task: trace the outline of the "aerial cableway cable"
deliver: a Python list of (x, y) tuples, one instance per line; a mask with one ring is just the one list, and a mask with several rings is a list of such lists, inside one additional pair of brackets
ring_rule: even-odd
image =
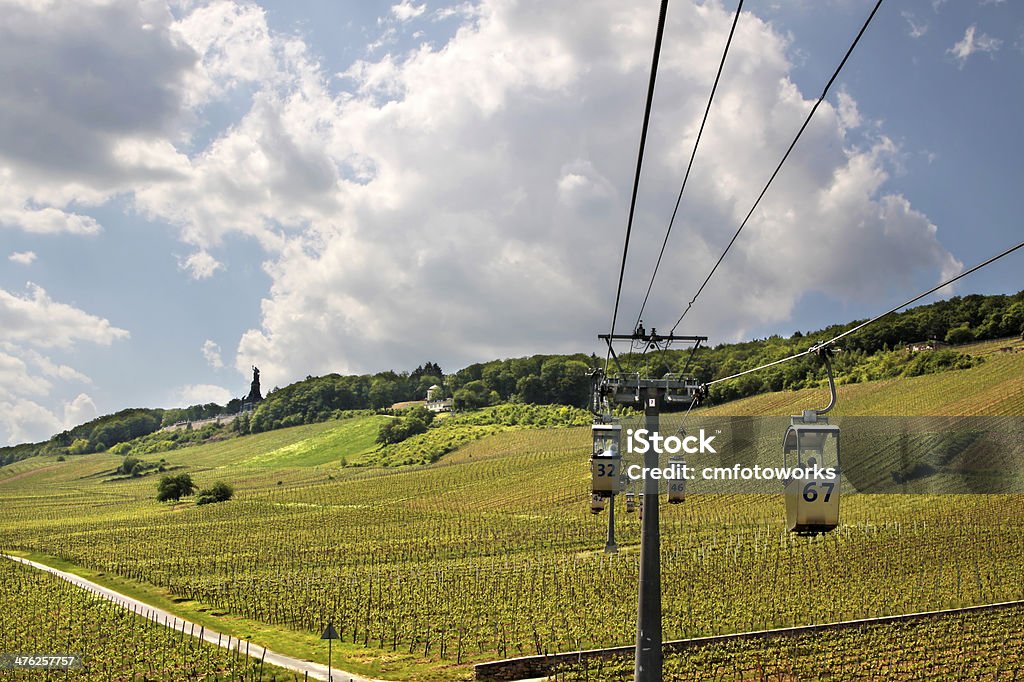
[(708, 386), (733, 379), (815, 353), (860, 330), (892, 314), (949, 285), (1024, 247), (1024, 241), (1013, 246), (977, 265), (899, 305), (844, 332), (826, 341), (817, 344), (806, 350), (769, 363), (708, 382), (704, 386)]
[[(647, 133), (649, 124), (663, 35), (667, 10), (668, 0), (662, 0), (660, 10), (651, 69), (640, 142), (633, 186), (619, 276), (611, 325), (610, 335), (614, 335), (616, 322), (620, 301), (629, 244), (637, 197)], [(606, 359), (606, 371), (611, 353), (610, 345)]]
[(672, 228), (678, 212), (682, 196), (686, 186), (709, 114), (722, 73), (742, 8), (744, 0), (739, 1), (732, 24), (701, 123), (671, 216), (653, 273), (636, 321), (634, 328), (639, 327), (643, 313), (645, 309), (669, 239)]
[(669, 334), (673, 333), (707, 285), (753, 214), (790, 155), (818, 108), (825, 99), (831, 87), (844, 67), (884, 0), (878, 0), (859, 32), (831, 77), (777, 166), (747, 214), (711, 270), (672, 328)]

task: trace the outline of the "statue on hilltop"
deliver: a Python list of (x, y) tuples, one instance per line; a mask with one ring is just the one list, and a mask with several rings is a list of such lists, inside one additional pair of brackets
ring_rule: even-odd
[(253, 378), (248, 396), (244, 400), (244, 402), (251, 403), (256, 403), (262, 401), (263, 399), (261, 392), (259, 375), (260, 375), (259, 369), (255, 366), (253, 366)]

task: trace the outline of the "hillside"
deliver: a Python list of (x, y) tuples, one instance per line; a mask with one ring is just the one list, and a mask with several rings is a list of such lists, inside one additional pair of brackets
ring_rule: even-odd
[[(112, 475), (122, 458), (106, 452), (59, 460), (51, 454), (0, 467), (0, 550), (69, 561), (91, 575), (165, 599), (185, 617), (298, 655), (324, 658), (317, 636), (330, 618), (345, 639), (334, 648), (348, 670), (392, 679), (439, 680), (466, 679), (472, 662), (524, 654), (630, 643), (634, 634), (639, 527), (636, 515), (617, 512), (619, 555), (602, 554), (608, 517), (588, 514), (587, 428), (505, 428), (465, 443), (430, 466), (354, 466), (378, 416), (362, 415), (143, 457), (190, 472), (200, 487), (225, 479), (237, 487), (233, 501), (200, 507), (188, 498), (174, 505), (155, 502), (155, 476), (120, 478)], [(676, 638), (911, 612), (1024, 598), (1024, 495), (844, 495), (841, 528), (818, 540), (790, 537), (784, 530), (780, 496), (692, 494), (684, 504), (662, 509), (665, 637)], [(841, 385), (838, 414), (1024, 414), (1024, 353), (1000, 353), (997, 343), (967, 348), (986, 360), (968, 369), (890, 381)], [(693, 418), (738, 414), (783, 415), (823, 403), (824, 388), (777, 393), (701, 409)], [(769, 456), (775, 457), (781, 432), (771, 432)]]
[[(1024, 415), (1024, 342), (1019, 339), (1004, 339), (958, 347), (957, 351), (985, 360), (980, 365), (967, 370), (956, 370), (920, 376), (906, 377), (852, 384), (840, 384), (842, 398), (833, 412), (834, 416), (852, 415), (871, 416), (951, 415), (961, 416), (982, 415)], [(779, 391), (717, 404), (713, 402), (695, 413), (708, 416), (721, 415), (786, 416), (814, 407), (823, 407), (828, 401), (827, 383), (823, 380), (818, 387), (791, 391)], [(1001, 352), (1001, 348), (1010, 348), (1013, 352)]]
[[(326, 421), (369, 409), (385, 413), (393, 404), (423, 399), (431, 385), (440, 387), (439, 397), (453, 397), (455, 409), (466, 410), (510, 402), (588, 406), (590, 385), (587, 372), (604, 364), (596, 355), (539, 355), (474, 364), (446, 376), (439, 365), (430, 361), (409, 372), (385, 371), (373, 375), (309, 377), (280, 389), (274, 388), (252, 413), (242, 413), (228, 425), (168, 433), (159, 427), (237, 412), (241, 402), (236, 400), (223, 407), (212, 403), (181, 409), (131, 409), (98, 418), (61, 433), (44, 442), (0, 448), (0, 466), (38, 454), (79, 455), (111, 449), (148, 434), (147, 447), (135, 448), (136, 453), (157, 452), (234, 436)], [(1011, 296), (966, 296), (917, 307), (881, 320), (844, 340), (844, 352), (833, 361), (839, 382), (845, 383), (904, 378), (969, 368), (983, 361), (976, 355), (962, 352), (964, 343), (1024, 335), (1024, 291)], [(704, 383), (802, 351), (853, 327), (858, 321), (810, 332), (704, 348), (692, 355), (686, 350), (622, 355), (621, 360), (625, 369), (656, 376), (672, 373), (689, 375)], [(711, 401), (721, 403), (770, 392), (817, 386), (824, 378), (824, 369), (812, 356), (711, 386)], [(909, 353), (904, 349), (927, 339), (961, 345), (926, 353)], [(117, 454), (127, 454), (130, 448), (120, 447)]]

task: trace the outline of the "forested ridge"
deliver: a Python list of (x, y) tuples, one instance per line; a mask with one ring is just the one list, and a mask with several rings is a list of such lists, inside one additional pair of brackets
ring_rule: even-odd
[[(242, 402), (236, 399), (224, 406), (213, 403), (173, 409), (132, 408), (100, 417), (58, 434), (43, 442), (0, 448), (0, 466), (38, 454), (75, 455), (117, 449), (118, 444), (139, 441), (133, 452), (159, 451), (211, 438), (264, 431), (341, 417), (355, 410), (387, 411), (394, 403), (423, 399), (432, 385), (440, 387), (436, 397), (452, 399), (456, 411), (506, 403), (555, 404), (586, 407), (591, 383), (587, 373), (605, 365), (604, 356), (573, 354), (569, 355), (537, 355), (472, 364), (447, 375), (438, 364), (429, 361), (410, 372), (385, 371), (370, 375), (338, 375), (312, 376), (282, 388), (274, 388), (253, 412), (243, 413), (228, 427), (207, 427), (199, 430), (159, 431), (163, 426), (237, 412)], [(982, 360), (958, 352), (955, 345), (1024, 334), (1024, 291), (1011, 295), (968, 295), (921, 306), (888, 317), (842, 340), (834, 365), (838, 383), (852, 383), (971, 367)], [(625, 369), (657, 377), (669, 373), (691, 375), (703, 383), (797, 353), (854, 327), (863, 319), (815, 331), (701, 348), (691, 355), (689, 349), (627, 353), (619, 357)], [(710, 387), (710, 401), (723, 402), (770, 391), (795, 390), (821, 383), (825, 373), (816, 357), (808, 356)], [(907, 352), (911, 344), (930, 340), (941, 341), (954, 346), (922, 353)]]

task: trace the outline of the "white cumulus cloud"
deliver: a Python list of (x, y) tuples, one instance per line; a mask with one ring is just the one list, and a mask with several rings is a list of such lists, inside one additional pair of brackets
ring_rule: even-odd
[(927, 32), (929, 27), (927, 23), (923, 21), (918, 21), (913, 13), (905, 10), (901, 12), (901, 16), (908, 22), (909, 28), (909, 36), (916, 39), (923, 37)]
[(52, 412), (37, 402), (29, 399), (18, 399), (11, 401), (0, 399), (0, 434), (5, 434), (7, 444), (12, 445), (27, 442), (35, 442), (44, 440), (61, 431), (63, 427), (62, 422), (54, 416)]
[(840, 90), (837, 97), (838, 103), (838, 111), (839, 121), (845, 129), (851, 129), (859, 127), (862, 121), (856, 102), (845, 90)]
[(1002, 41), (983, 33), (977, 34), (977, 25), (971, 25), (965, 31), (964, 37), (946, 52), (952, 54), (962, 68), (970, 56), (976, 53), (995, 53), (1002, 47)]
[(186, 87), (200, 56), (172, 30), (173, 17), (169, 7), (159, 2), (46, 3), (5, 2), (0, 23), (0, 63), (4, 63), (4, 84), (0, 97), (0, 224), (35, 233), (96, 234), (101, 228), (95, 219), (72, 209), (72, 205), (95, 205), (136, 186), (178, 178), (181, 163), (164, 141), (178, 134), (188, 117)]
[(90, 396), (84, 393), (80, 393), (74, 399), (64, 404), (64, 420), (65, 428), (70, 428), (74, 426), (82, 424), (91, 420), (98, 416), (98, 411), (94, 402)]
[(35, 397), (47, 395), (52, 385), (49, 381), (42, 377), (34, 375), (30, 372), (28, 365), (20, 358), (0, 351), (0, 399), (11, 400), (18, 396), (31, 396)]
[(192, 384), (181, 387), (176, 393), (176, 399), (184, 406), (199, 404), (215, 403), (223, 405), (232, 399), (232, 393), (227, 389), (217, 385), (207, 384)]
[(113, 326), (108, 320), (90, 314), (71, 305), (53, 301), (42, 287), (30, 283), (25, 297), (0, 289), (0, 341), (45, 348), (68, 348), (80, 342), (108, 345), (116, 340), (129, 338), (129, 331)]
[[(253, 362), (292, 379), (313, 371), (345, 371), (414, 366), (417, 355), (408, 338), (444, 349), (454, 364), (490, 357), (584, 347), (606, 323), (621, 241), (638, 125), (634, 102), (643, 100), (653, 12), (598, 1), (584, 5), (484, 2), (447, 45), (359, 62), (344, 74), (352, 89), (342, 97), (331, 97), (320, 73), (299, 68), (292, 77), (302, 84), (301, 96), (274, 100), (270, 117), (264, 99), (253, 104), (265, 121), (278, 122), (297, 148), (314, 150), (297, 161), (309, 169), (338, 167), (334, 182), (275, 213), (291, 225), (302, 211), (309, 227), (290, 233), (266, 268), (274, 283), (262, 306), (262, 324), (241, 338), (236, 363), (240, 371)], [(930, 282), (959, 265), (938, 242), (936, 225), (884, 187), (900, 151), (884, 137), (867, 149), (846, 148), (844, 131), (862, 124), (854, 96), (842, 90), (836, 107), (824, 105), (702, 302), (688, 318), (703, 333), (737, 338), (747, 329), (785, 319), (807, 290), (863, 301), (884, 293), (883, 288)], [(788, 78), (787, 39), (753, 16), (744, 14), (647, 319), (674, 318), (726, 241), (723, 229), (741, 219), (811, 104)], [(638, 215), (625, 303), (637, 305), (636, 272), (648, 272), (697, 129), (731, 16), (720, 6), (683, 4), (669, 18), (678, 40), (666, 45)], [(254, 202), (266, 223), (275, 208), (253, 192)]]
[(24, 353), (26, 358), (42, 372), (44, 376), (63, 381), (74, 381), (87, 384), (92, 383), (89, 377), (75, 369), (67, 365), (57, 363), (49, 358), (34, 350), (30, 349)]
[(392, 14), (400, 21), (406, 21), (420, 16), (426, 11), (426, 4), (415, 5), (411, 0), (403, 0), (402, 2), (391, 7)]
[(200, 250), (190, 255), (182, 261), (179, 262), (179, 268), (184, 271), (188, 272), (192, 278), (197, 280), (206, 279), (212, 277), (217, 270), (224, 266), (208, 252), (204, 250)]
[(68, 419), (76, 418), (88, 412), (83, 393), (65, 405), (63, 418), (57, 416), (61, 403), (48, 407), (55, 391), (64, 384), (72, 382), (90, 384), (90, 378), (75, 368), (56, 361), (46, 353), (71, 350), (82, 344), (106, 346), (129, 336), (126, 330), (113, 326), (108, 320), (88, 313), (72, 305), (55, 301), (40, 286), (29, 284), (27, 294), (23, 296), (0, 289), (0, 408), (0, 442), (14, 443), (44, 440), (69, 425)]
[(223, 363), (220, 346), (212, 340), (206, 340), (203, 345), (201, 350), (206, 361), (212, 369), (220, 369), (224, 366)]
[(23, 252), (13, 252), (8, 258), (9, 261), (26, 266), (30, 265), (36, 260), (37, 256), (35, 252), (31, 251), (27, 251)]

